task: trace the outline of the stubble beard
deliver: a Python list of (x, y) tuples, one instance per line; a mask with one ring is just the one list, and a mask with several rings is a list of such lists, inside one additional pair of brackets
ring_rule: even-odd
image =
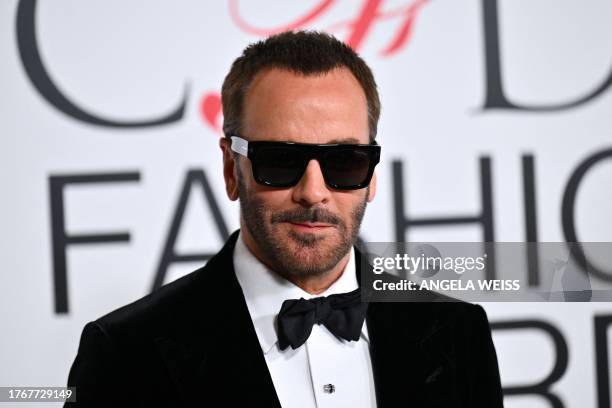
[[(287, 278), (303, 279), (313, 277), (322, 277), (333, 269), (347, 254), (356, 241), (367, 203), (368, 191), (366, 193), (364, 200), (351, 211), (351, 225), (347, 225), (340, 217), (323, 208), (317, 207), (308, 208), (302, 207), (270, 215), (262, 201), (250, 195), (241, 174), (238, 174), (238, 189), (241, 212), (246, 228), (259, 248), (264, 258), (264, 262), (275, 272)], [(288, 222), (321, 222), (333, 225), (336, 229), (330, 238), (329, 233), (322, 237), (315, 234), (290, 232), (287, 237), (280, 236), (272, 230), (274, 226)]]

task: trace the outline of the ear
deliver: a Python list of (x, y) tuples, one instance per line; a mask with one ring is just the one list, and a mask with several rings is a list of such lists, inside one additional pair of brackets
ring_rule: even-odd
[(219, 145), (222, 151), (223, 157), (223, 173), (225, 182), (227, 197), (232, 201), (238, 200), (238, 187), (237, 172), (235, 167), (239, 164), (234, 160), (234, 156), (231, 149), (229, 140), (225, 138), (220, 138)]
[(374, 199), (376, 194), (377, 184), (377, 173), (375, 170), (369, 185), (369, 189), (367, 201), (371, 203)]

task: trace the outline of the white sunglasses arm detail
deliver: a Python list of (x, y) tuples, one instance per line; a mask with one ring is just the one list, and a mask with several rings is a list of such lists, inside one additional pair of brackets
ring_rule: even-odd
[(231, 149), (235, 152), (240, 154), (246, 157), (248, 156), (248, 141), (237, 136), (232, 136), (230, 137), (231, 141)]

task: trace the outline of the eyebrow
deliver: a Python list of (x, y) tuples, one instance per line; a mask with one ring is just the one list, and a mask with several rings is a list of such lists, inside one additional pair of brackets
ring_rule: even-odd
[(351, 137), (347, 138), (339, 139), (333, 139), (325, 143), (328, 144), (360, 144), (360, 142), (358, 139)]

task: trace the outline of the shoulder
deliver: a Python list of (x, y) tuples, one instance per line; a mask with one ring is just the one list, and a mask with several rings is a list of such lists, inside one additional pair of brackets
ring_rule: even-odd
[[(384, 302), (376, 302), (370, 305), (378, 312), (375, 314), (394, 320), (399, 324), (427, 332), (443, 329), (452, 331), (461, 336), (469, 336), (473, 329), (477, 327), (481, 330), (490, 331), (486, 313), (482, 306), (462, 301), (434, 291), (422, 290), (410, 296), (402, 296), (392, 297)], [(388, 283), (399, 279), (392, 275), (385, 278)]]
[(239, 289), (235, 287), (232, 265), (221, 262), (216, 262), (214, 257), (203, 267), (163, 286), (154, 292), (115, 310), (95, 320), (92, 324), (117, 346), (136, 346), (144, 341), (162, 337), (176, 338), (181, 337), (190, 337), (195, 328), (203, 329), (216, 318), (217, 311), (215, 306), (227, 301), (240, 294)]
[[(456, 322), (486, 319), (486, 314), (483, 308), (479, 305), (460, 300), (441, 293), (429, 290), (420, 290), (409, 296), (401, 296), (396, 299), (397, 301), (392, 303), (399, 313), (409, 314), (414, 318), (417, 312), (424, 317), (430, 319), (434, 319), (451, 324)], [(396, 276), (390, 275), (387, 279), (390, 281), (400, 280)]]
[(104, 331), (110, 333), (127, 330), (131, 328), (138, 330), (146, 329), (160, 324), (167, 319), (169, 314), (180, 315), (181, 310), (187, 307), (189, 301), (193, 296), (194, 282), (200, 279), (210, 278), (203, 267), (180, 278), (137, 300), (112, 311), (94, 321)]
[(233, 248), (235, 241), (235, 233), (226, 243), (219, 253), (210, 259), (206, 265), (186, 275), (131, 303), (117, 309), (95, 320), (94, 324), (100, 327), (101, 331), (110, 336), (119, 335), (139, 337), (144, 336), (164, 336), (184, 326), (188, 327), (197, 320), (207, 320), (207, 313), (214, 314), (214, 308), (208, 306), (240, 293), (233, 271)]

